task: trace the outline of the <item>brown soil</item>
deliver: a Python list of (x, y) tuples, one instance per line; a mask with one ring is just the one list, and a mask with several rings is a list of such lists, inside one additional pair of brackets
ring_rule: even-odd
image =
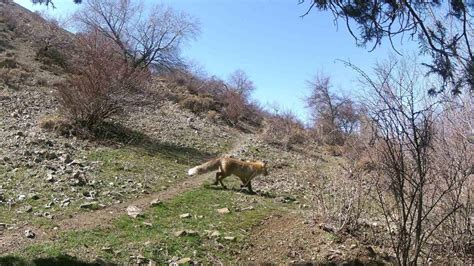
[[(318, 227), (314, 220), (310, 219), (305, 219), (306, 213), (295, 213), (282, 216), (274, 216), (270, 217), (259, 226), (254, 229), (248, 245), (243, 252), (242, 258), (246, 259), (245, 263), (249, 263), (264, 264), (269, 262), (278, 264), (295, 263), (318, 263), (330, 261), (336, 263), (357, 263), (367, 264), (376, 263), (375, 258), (370, 257), (374, 255), (370, 248), (359, 244), (356, 240), (346, 237), (338, 237), (332, 234), (327, 233)], [(353, 261), (349, 261), (354, 258), (358, 258)]]

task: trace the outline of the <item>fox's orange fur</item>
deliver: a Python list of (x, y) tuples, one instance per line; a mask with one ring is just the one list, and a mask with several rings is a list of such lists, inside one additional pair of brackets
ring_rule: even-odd
[(220, 157), (222, 158), (217, 158), (195, 167), (188, 170), (188, 175), (192, 176), (196, 174), (201, 174), (217, 170), (220, 170), (216, 174), (216, 179), (214, 184), (216, 185), (219, 183), (225, 188), (226, 188), (222, 181), (224, 178), (229, 176), (233, 174), (240, 178), (243, 184), (242, 187), (245, 186), (247, 187), (249, 191), (252, 191), (251, 180), (255, 177), (259, 175), (268, 175), (266, 162), (258, 161), (253, 162), (247, 161), (242, 161), (237, 159), (226, 157)]

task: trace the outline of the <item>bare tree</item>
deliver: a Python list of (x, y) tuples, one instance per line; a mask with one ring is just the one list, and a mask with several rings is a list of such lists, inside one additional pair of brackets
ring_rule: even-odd
[(246, 100), (249, 98), (251, 93), (255, 90), (255, 86), (248, 76), (246, 72), (242, 70), (239, 69), (230, 74), (230, 75), (228, 79), (228, 85), (239, 94), (243, 96)]
[(354, 102), (347, 97), (342, 97), (331, 92), (331, 86), (330, 77), (319, 74), (312, 80), (307, 82), (311, 90), (310, 94), (306, 99), (307, 106), (310, 110), (313, 120), (320, 135), (330, 144), (342, 144), (344, 141), (344, 137), (350, 135), (355, 131), (359, 120), (359, 114)]
[(130, 0), (110, 0), (94, 1), (90, 0), (83, 3), (83, 7), (75, 16), (84, 30), (89, 31), (97, 30), (113, 41), (119, 48), (124, 58), (136, 67), (152, 67), (156, 70), (170, 69), (183, 64), (180, 55), (180, 48), (187, 41), (197, 36), (199, 32), (198, 22), (185, 13), (179, 13), (170, 8), (159, 5), (157, 5), (150, 9), (145, 10), (141, 4), (137, 4)]
[[(377, 166), (373, 173), (373, 181), (376, 192), (376, 197), (388, 228), (392, 245), (400, 265), (416, 265), (425, 247), (429, 248), (433, 246), (433, 236), (443, 224), (463, 207), (461, 200), (471, 173), (472, 154), (466, 139), (459, 135), (455, 141), (440, 124), (443, 114), (443, 106), (440, 102), (427, 99), (424, 87), (428, 85), (421, 82), (422, 75), (414, 62), (399, 62), (393, 59), (386, 64), (378, 65), (375, 71), (375, 78), (371, 78), (359, 69), (355, 67), (362, 75), (363, 84), (368, 88), (370, 93), (364, 102), (373, 123), (375, 143), (370, 151)], [(456, 150), (450, 149), (447, 139), (457, 142)]]

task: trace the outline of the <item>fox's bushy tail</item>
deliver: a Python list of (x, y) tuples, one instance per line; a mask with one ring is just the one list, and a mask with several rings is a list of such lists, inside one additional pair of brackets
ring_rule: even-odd
[(209, 161), (205, 163), (194, 167), (188, 170), (188, 175), (191, 176), (193, 175), (206, 173), (212, 171), (214, 171), (218, 169), (220, 164), (220, 158), (218, 158)]

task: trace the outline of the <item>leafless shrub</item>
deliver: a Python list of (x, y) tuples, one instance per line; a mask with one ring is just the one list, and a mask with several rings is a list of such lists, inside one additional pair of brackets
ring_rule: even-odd
[(354, 67), (362, 75), (364, 84), (371, 90), (365, 101), (366, 109), (372, 121), (374, 144), (368, 149), (376, 166), (371, 174), (377, 202), (389, 232), (391, 244), (400, 265), (417, 264), (423, 254), (429, 254), (434, 246), (434, 236), (439, 234), (440, 227), (444, 225), (464, 208), (463, 197), (466, 193), (473, 157), (465, 137), (466, 127), (459, 130), (442, 123), (446, 108), (439, 102), (426, 98), (424, 89), (427, 84), (422, 84), (420, 71), (414, 67), (415, 63), (399, 62), (393, 59), (386, 64), (378, 65), (375, 71), (375, 78), (371, 78), (359, 69)]
[(84, 34), (79, 37), (77, 41), (81, 46), (80, 56), (76, 57), (73, 63), (73, 73), (66, 83), (60, 84), (57, 88), (58, 96), (62, 109), (63, 114), (77, 124), (87, 127), (93, 127), (108, 118), (116, 114), (120, 111), (120, 97), (124, 97), (127, 92), (141, 86), (147, 79), (147, 71), (142, 69), (135, 68), (117, 56), (116, 46), (107, 39), (99, 32), (93, 32), (88, 34)]
[(246, 104), (245, 99), (238, 92), (231, 90), (226, 90), (222, 95), (220, 100), (223, 102), (224, 106), (222, 112), (222, 116), (226, 121), (235, 126), (237, 125), (239, 121), (243, 116), (245, 112)]
[(435, 184), (433, 190), (446, 190), (449, 185), (456, 179), (460, 181), (467, 176), (466, 183), (462, 186), (457, 187), (459, 193), (450, 193), (447, 197), (440, 205), (438, 210), (434, 210), (436, 214), (442, 213), (446, 213), (453, 209), (458, 208), (452, 215), (448, 216), (433, 235), (430, 243), (434, 253), (440, 254), (444, 254), (453, 258), (473, 258), (474, 254), (474, 245), (473, 224), (474, 210), (472, 198), (474, 191), (474, 184), (472, 162), (474, 157), (473, 148), (474, 143), (468, 140), (472, 131), (472, 102), (471, 95), (467, 94), (453, 98), (449, 97), (442, 104), (443, 112), (436, 121), (436, 126), (439, 136), (433, 143), (436, 153), (432, 156), (434, 171), (441, 177), (444, 182), (439, 184)]
[(357, 170), (354, 164), (349, 164), (342, 167), (343, 171), (337, 176), (326, 176), (322, 175), (317, 178), (314, 183), (317, 193), (315, 199), (315, 205), (317, 212), (322, 218), (323, 225), (329, 228), (336, 233), (344, 233), (357, 234), (362, 225), (360, 221), (370, 213), (372, 208), (369, 195), (371, 192), (371, 187), (364, 179), (363, 171)]

